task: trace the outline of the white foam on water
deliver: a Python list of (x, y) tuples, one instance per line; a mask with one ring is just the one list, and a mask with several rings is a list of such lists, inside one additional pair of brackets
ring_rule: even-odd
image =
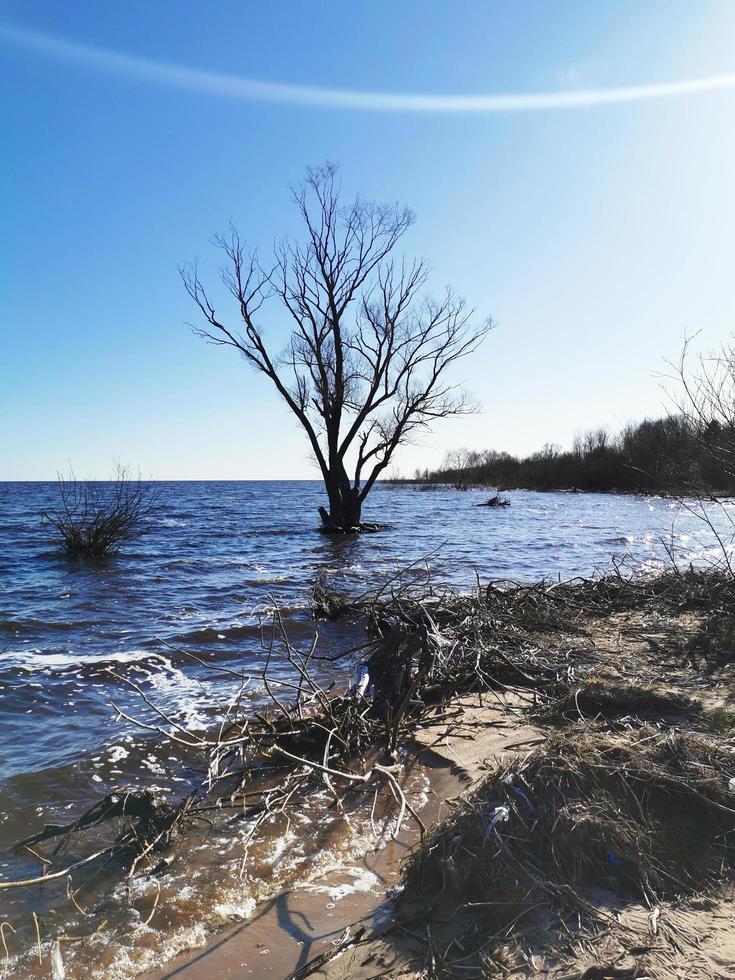
[(213, 914), (225, 922), (234, 921), (244, 921), (251, 918), (256, 908), (256, 901), (254, 897), (248, 896), (241, 903), (233, 902), (227, 902), (216, 904), (213, 908)]
[(164, 702), (168, 713), (175, 712), (177, 721), (185, 728), (205, 727), (208, 718), (203, 710), (204, 702), (209, 700), (206, 692), (198, 681), (173, 665), (167, 658), (161, 658), (160, 665), (147, 673), (148, 687)]
[(274, 865), (282, 859), (289, 846), (293, 844), (298, 840), (296, 836), (292, 831), (288, 831), (276, 839), (271, 852), (268, 857), (269, 862)]
[(346, 867), (335, 865), (330, 870), (336, 874), (352, 877), (352, 882), (335, 885), (323, 884), (325, 885), (310, 884), (303, 887), (310, 892), (325, 894), (335, 903), (350, 895), (358, 893), (369, 893), (378, 887), (380, 883), (378, 876), (368, 869), (359, 867)]
[(164, 659), (149, 651), (135, 650), (113, 654), (107, 653), (96, 655), (67, 654), (59, 653), (48, 654), (38, 647), (22, 652), (11, 652), (4, 654), (2, 662), (4, 668), (9, 666), (22, 668), (33, 671), (63, 670), (67, 668), (77, 668), (81, 665), (92, 665), (112, 662), (120, 664), (137, 662), (153, 658)]
[[(103, 972), (98, 974), (100, 980), (125, 980), (158, 969), (175, 957), (184, 952), (205, 946), (208, 936), (208, 931), (202, 922), (167, 934), (165, 943), (158, 943), (152, 948), (146, 948), (139, 945), (117, 948), (114, 962)], [(140, 932), (151, 930), (141, 926)], [(135, 939), (134, 932), (129, 938)]]
[(153, 756), (150, 755), (140, 761), (140, 765), (155, 775), (165, 776), (166, 772), (160, 762)]

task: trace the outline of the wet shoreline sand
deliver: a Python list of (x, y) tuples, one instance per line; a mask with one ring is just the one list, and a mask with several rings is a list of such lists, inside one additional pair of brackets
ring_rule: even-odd
[[(203, 948), (180, 956), (160, 970), (145, 975), (150, 980), (179, 977), (189, 980), (243, 976), (284, 978), (339, 941), (348, 927), (353, 934), (362, 926), (379, 934), (390, 921), (388, 893), (400, 884), (400, 869), (410, 851), (419, 844), (420, 836), (415, 824), (406, 824), (395, 841), (390, 841), (379, 850), (365, 855), (364, 868), (374, 879), (368, 891), (352, 890), (350, 879), (338, 870), (319, 878), (320, 894), (299, 888), (283, 893), (254, 914), (252, 919), (213, 933)], [(404, 747), (412, 754), (412, 766), (429, 779), (427, 801), (420, 814), (429, 829), (447, 813), (447, 800), (472, 787), (479, 779), (486, 764), (509, 756), (508, 746), (536, 742), (539, 734), (510, 708), (513, 698), (507, 698), (508, 705), (499, 705), (486, 695), (458, 698), (447, 707), (461, 716), (456, 722), (429, 723), (416, 733), (416, 741)], [(346, 883), (346, 895), (338, 894)]]

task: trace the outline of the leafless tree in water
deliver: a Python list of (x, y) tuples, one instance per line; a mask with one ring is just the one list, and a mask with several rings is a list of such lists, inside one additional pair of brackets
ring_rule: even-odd
[[(206, 320), (199, 334), (211, 341), (236, 348), (255, 369), (268, 377), (305, 431), (328, 493), (329, 511), (319, 508), (325, 530), (347, 531), (360, 527), (362, 503), (398, 448), (438, 419), (476, 411), (476, 404), (449, 378), (451, 365), (477, 347), (493, 324), (472, 325), (472, 313), (449, 287), (438, 299), (423, 293), (430, 273), (425, 261), (394, 258), (394, 250), (414, 219), (411, 211), (398, 205), (384, 206), (358, 198), (343, 204), (335, 165), (310, 170), (292, 195), (306, 232), (303, 242), (283, 241), (276, 249), (273, 267), (264, 268), (253, 253), (247, 253), (236, 229), (214, 240), (227, 259), (220, 278), (236, 303), (237, 326), (219, 314), (194, 265), (181, 269), (184, 285)], [(259, 314), (266, 302), (275, 300), (290, 326), (290, 340), (280, 354), (267, 346)]]
[(56, 510), (44, 512), (44, 518), (54, 529), (58, 542), (69, 558), (103, 558), (116, 552), (122, 544), (144, 533), (158, 508), (157, 494), (152, 483), (142, 479), (140, 473), (134, 474), (128, 466), (116, 462), (112, 481), (79, 481), (72, 470), (67, 478), (59, 473), (58, 482), (59, 503)]

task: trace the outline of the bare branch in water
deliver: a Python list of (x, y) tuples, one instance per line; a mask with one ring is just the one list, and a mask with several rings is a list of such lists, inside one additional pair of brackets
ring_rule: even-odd
[(99, 559), (115, 553), (122, 544), (144, 534), (159, 508), (159, 501), (153, 483), (143, 480), (140, 474), (133, 475), (130, 468), (117, 462), (112, 481), (78, 481), (72, 469), (68, 477), (58, 474), (59, 503), (56, 509), (44, 513), (44, 519), (54, 530), (57, 542), (68, 557)]

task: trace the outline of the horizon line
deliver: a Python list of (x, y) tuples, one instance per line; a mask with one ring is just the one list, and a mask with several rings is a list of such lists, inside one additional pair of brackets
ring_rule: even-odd
[(466, 94), (429, 94), (362, 91), (265, 81), (183, 66), (88, 45), (52, 35), (0, 22), (0, 40), (15, 46), (42, 52), (65, 61), (84, 65), (111, 74), (169, 87), (238, 99), (242, 101), (391, 113), (485, 114), (578, 109), (735, 89), (735, 72), (685, 80), (628, 86), (549, 92)]

